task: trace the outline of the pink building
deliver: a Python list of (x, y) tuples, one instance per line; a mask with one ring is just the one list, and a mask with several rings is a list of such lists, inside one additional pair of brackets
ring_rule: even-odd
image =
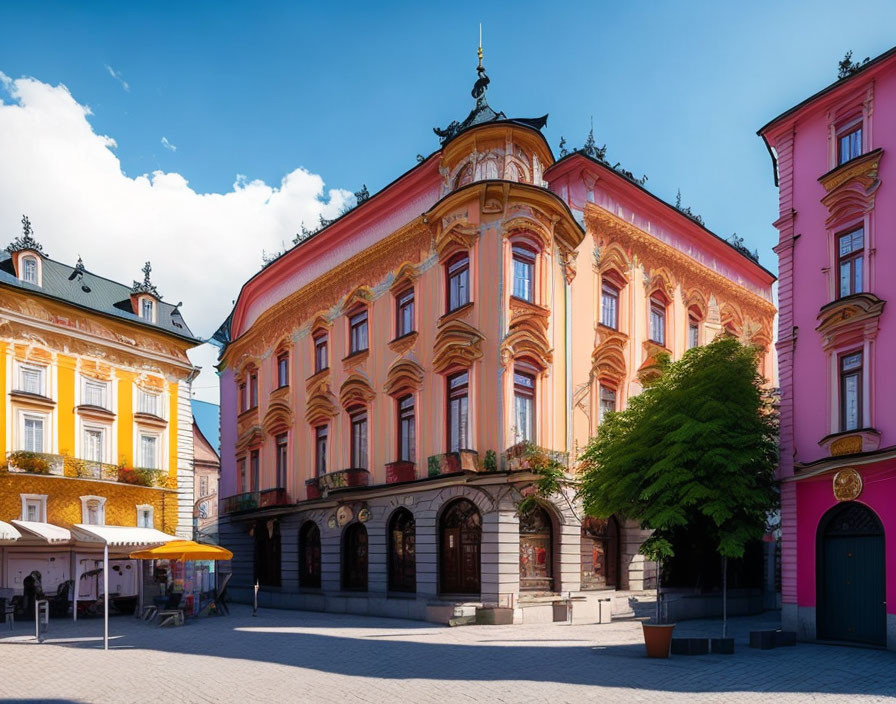
[(896, 53), (894, 49), (861, 67), (853, 66), (844, 77), (778, 117), (760, 130), (773, 158), (780, 194), (779, 229), (779, 337), (777, 343), (781, 387), (782, 591), (784, 621), (805, 640), (853, 641), (896, 649), (896, 393), (896, 369), (888, 361), (896, 351), (896, 325), (886, 301), (896, 297), (896, 280), (887, 273), (896, 262), (896, 200), (887, 190), (896, 179), (896, 163), (885, 153), (896, 148)]
[[(770, 349), (775, 309), (771, 302), (772, 274), (689, 215), (653, 196), (629, 173), (612, 167), (593, 144), (556, 160), (541, 131), (547, 118), (510, 119), (485, 101), (489, 80), (480, 64), (470, 115), (440, 131), (438, 148), (399, 178), (271, 263), (243, 286), (232, 314), (217, 336), (221, 343), (222, 460), (220, 540), (234, 551), (232, 590), (235, 597), (248, 599), (257, 580), (263, 605), (447, 620), (458, 616), (531, 622), (551, 621), (564, 594), (575, 593), (574, 618), (606, 618), (614, 590), (640, 590), (655, 585), (655, 570), (637, 553), (645, 532), (626, 520), (581, 521), (570, 491), (520, 515), (518, 503), (533, 486), (531, 442), (576, 473), (576, 456), (608, 411), (620, 410), (653, 372), (661, 352), (676, 357), (724, 332)], [(773, 355), (765, 354), (763, 372), (774, 380)]]

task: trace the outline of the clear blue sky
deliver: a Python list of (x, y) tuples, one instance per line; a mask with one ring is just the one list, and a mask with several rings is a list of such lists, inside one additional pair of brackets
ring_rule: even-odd
[[(328, 187), (378, 190), (439, 145), (430, 128), (464, 117), (470, 108), (478, 23), (483, 22), (485, 61), (491, 79), (490, 104), (512, 116), (551, 114), (545, 134), (555, 151), (562, 134), (572, 147), (583, 143), (593, 114), (598, 143), (608, 143), (608, 158), (649, 179), (646, 187), (669, 201), (680, 187), (684, 201), (721, 235), (737, 231), (774, 271), (776, 197), (769, 158), (755, 131), (771, 118), (834, 80), (837, 62), (849, 48), (859, 58), (878, 55), (896, 42), (896, 3), (870, 1), (855, 5), (838, 2), (563, 3), (422, 3), (20, 2), (0, 5), (0, 72), (67, 85), (79, 102), (90, 105), (95, 131), (113, 136), (125, 172), (129, 177), (159, 169), (181, 173), (200, 192), (227, 192), (237, 173), (274, 183), (298, 165), (323, 176)], [(162, 134), (178, 149), (173, 153), (159, 144)], [(128, 90), (105, 67), (118, 71)]]

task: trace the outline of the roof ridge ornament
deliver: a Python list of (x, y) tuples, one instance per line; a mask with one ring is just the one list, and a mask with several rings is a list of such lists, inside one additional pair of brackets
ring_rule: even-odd
[(11, 244), (6, 247), (6, 251), (11, 254), (18, 251), (31, 250), (39, 253), (43, 256), (48, 256), (44, 251), (41, 244), (33, 238), (33, 230), (29, 218), (23, 214), (21, 221), (23, 229), (23, 235), (15, 239)]
[(151, 282), (150, 277), (152, 268), (150, 261), (147, 261), (142, 269), (144, 275), (144, 279), (142, 283), (135, 280), (131, 290), (132, 293), (144, 293), (149, 294), (160, 300), (163, 298), (158, 292), (157, 288)]

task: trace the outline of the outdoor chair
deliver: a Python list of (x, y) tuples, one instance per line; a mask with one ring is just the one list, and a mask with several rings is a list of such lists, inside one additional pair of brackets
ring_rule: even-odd
[(168, 596), (167, 600), (164, 606), (159, 608), (157, 613), (159, 620), (158, 626), (163, 626), (168, 624), (175, 625), (184, 625), (183, 597), (183, 593), (172, 592)]

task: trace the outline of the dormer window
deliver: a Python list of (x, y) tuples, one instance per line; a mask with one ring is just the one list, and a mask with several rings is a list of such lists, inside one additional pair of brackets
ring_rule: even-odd
[(35, 285), (39, 285), (38, 274), (38, 265), (36, 257), (32, 256), (27, 256), (22, 258), (22, 280)]
[(143, 319), (150, 321), (154, 321), (154, 303), (151, 299), (147, 298), (143, 298), (141, 301), (140, 314)]

